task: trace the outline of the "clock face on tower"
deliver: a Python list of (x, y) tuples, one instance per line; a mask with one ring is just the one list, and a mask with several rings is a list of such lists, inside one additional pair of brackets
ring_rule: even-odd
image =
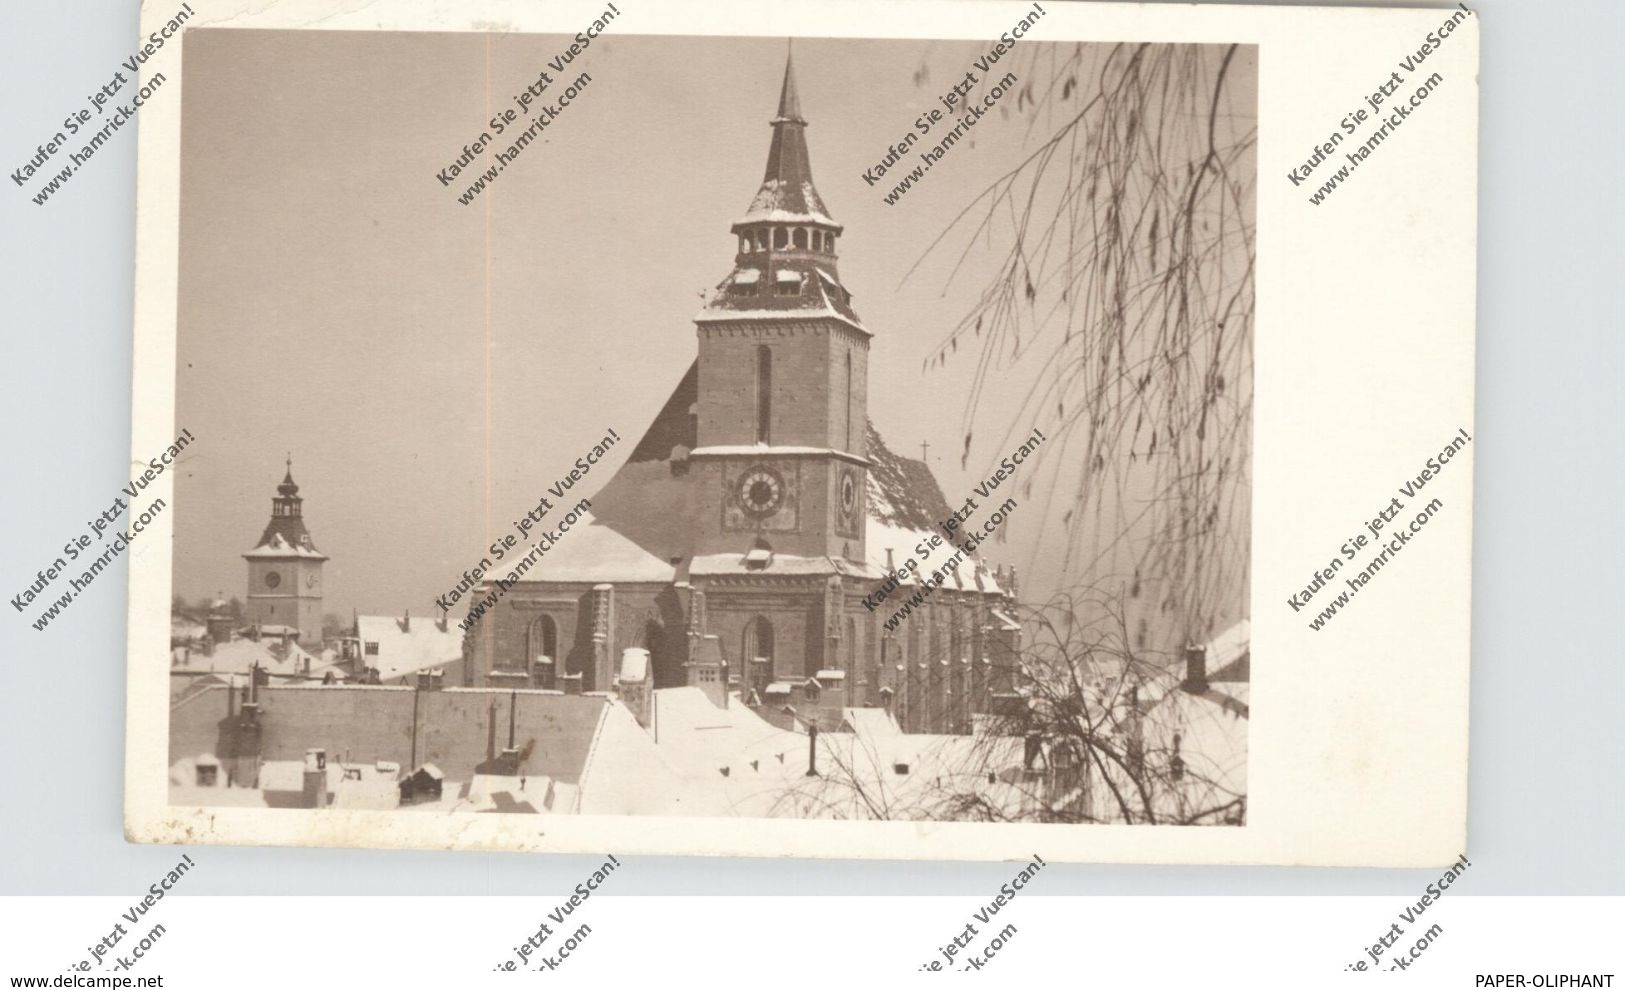
[(853, 538), (858, 535), (860, 512), (859, 508), (861, 476), (857, 468), (844, 466), (838, 471), (836, 484), (835, 517), (837, 535)]
[(305, 582), (307, 589), (313, 590), (317, 588), (319, 583), (319, 575), (314, 571), (307, 574)]
[(798, 530), (800, 469), (794, 461), (768, 461), (734, 462), (724, 466), (722, 475), (723, 529), (736, 532), (792, 532)]
[(748, 469), (737, 482), (737, 495), (739, 503), (746, 513), (753, 517), (763, 518), (773, 515), (783, 504), (785, 489), (784, 480), (771, 468), (757, 464)]
[(282, 579), (280, 573), (274, 570), (270, 570), (265, 573), (264, 578), (264, 582), (268, 588), (276, 589), (280, 584)]

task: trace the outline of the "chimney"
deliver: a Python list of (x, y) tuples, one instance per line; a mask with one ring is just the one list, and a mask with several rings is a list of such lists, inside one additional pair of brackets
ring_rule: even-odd
[(1209, 688), (1206, 666), (1206, 647), (1202, 645), (1188, 645), (1184, 652), (1186, 670), (1184, 681), (1180, 687), (1192, 694), (1204, 694)]
[(410, 614), (409, 609), (405, 610), (401, 624), (401, 629), (403, 633), (410, 633)]
[(307, 750), (303, 775), (303, 806), (309, 808), (320, 808), (325, 804), (326, 792), (326, 757), (325, 750), (317, 748)]
[(1036, 733), (1028, 733), (1024, 739), (1023, 769), (1030, 772), (1035, 769), (1034, 764), (1041, 750), (1041, 737)]

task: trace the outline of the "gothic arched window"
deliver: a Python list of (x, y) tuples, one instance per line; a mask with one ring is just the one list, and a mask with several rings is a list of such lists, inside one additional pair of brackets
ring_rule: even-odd
[(773, 230), (773, 247), (777, 249), (782, 249), (788, 247), (789, 240), (787, 228), (783, 227), (775, 227)]
[(766, 444), (771, 443), (772, 379), (772, 355), (769, 347), (762, 345), (757, 348), (756, 390), (757, 407), (756, 442)]
[(645, 622), (641, 633), (636, 644), (649, 652), (651, 669), (650, 674), (657, 688), (678, 686), (668, 669), (668, 659), (665, 654), (664, 642), (665, 636), (664, 626), (657, 620), (652, 618)]
[(854, 448), (852, 437), (853, 423), (853, 371), (851, 350), (847, 350), (845, 361), (845, 369), (846, 377), (845, 386), (846, 408), (846, 427), (845, 450), (853, 452)]
[(532, 675), (537, 686), (551, 687), (559, 661), (557, 624), (551, 616), (544, 614), (536, 617), (527, 628), (527, 655), (524, 659), (524, 665), (532, 670)]
[(808, 237), (806, 228), (797, 227), (794, 232), (794, 246), (799, 249), (806, 249), (808, 246)]
[[(742, 654), (744, 668), (744, 683), (770, 680), (774, 675), (774, 631), (771, 622), (764, 616), (759, 615), (748, 621), (743, 631)], [(756, 663), (759, 658), (767, 663)]]

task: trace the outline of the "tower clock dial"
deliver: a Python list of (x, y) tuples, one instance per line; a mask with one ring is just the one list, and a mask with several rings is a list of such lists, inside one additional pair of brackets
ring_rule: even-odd
[(316, 589), (319, 583), (319, 575), (314, 572), (310, 572), (306, 577), (305, 584), (308, 589)]
[(767, 466), (754, 466), (745, 472), (738, 482), (736, 494), (741, 507), (751, 516), (760, 518), (770, 516), (777, 512), (783, 503), (785, 491), (784, 481), (777, 472)]
[(836, 535), (850, 539), (859, 536), (861, 513), (860, 507), (862, 475), (858, 469), (843, 464), (835, 475), (835, 491), (834, 530)]
[(277, 588), (280, 584), (282, 579), (280, 573), (274, 570), (270, 570), (265, 573), (264, 578), (264, 582), (268, 588)]

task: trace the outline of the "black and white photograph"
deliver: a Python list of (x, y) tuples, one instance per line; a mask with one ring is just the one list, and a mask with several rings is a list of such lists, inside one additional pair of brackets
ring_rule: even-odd
[(1619, 6), (1588, 0), (1374, 3), (1057, 0), (472, 0), (67, 0), (0, 7), (0, 277), (7, 375), (0, 748), (9, 758), (0, 875), (0, 986), (72, 987), (460, 985), (503, 972), (596, 985), (879, 982), (918, 972), (993, 973), (1000, 983), (1320, 985), (1329, 973), (1403, 973), (1418, 986), (1603, 990), (1616, 985), (1624, 917), (1618, 649), (1621, 343), (1608, 268), (1619, 257)]
[(304, 814), (366, 810), (421, 816), (491, 813), (1227, 827), (1248, 821), (1252, 392), (1258, 60), (1255, 45), (1046, 41), (1046, 7), (1017, 8), (982, 41), (637, 35), (611, 3), (576, 35), (194, 30), (187, 42), (181, 128), (175, 402), (177, 424), (168, 720), (168, 803)]

